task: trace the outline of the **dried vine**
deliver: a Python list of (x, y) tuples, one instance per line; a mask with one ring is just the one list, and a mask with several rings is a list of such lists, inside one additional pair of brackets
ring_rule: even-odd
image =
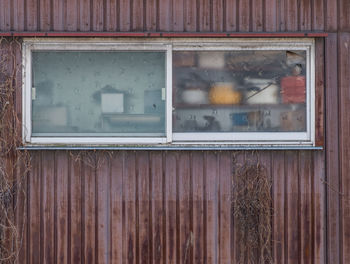
[(17, 149), (22, 145), (21, 127), (21, 123), (18, 117), (16, 98), (16, 92), (21, 90), (20, 76), (21, 72), (21, 65), (18, 63), (21, 49), (21, 45), (17, 38), (1, 38), (0, 41), (0, 263), (13, 263), (17, 262), (22, 243), (23, 233), (26, 220), (25, 210), (21, 208), (20, 214), (16, 215), (19, 200), (21, 205), (25, 205), (25, 186), (26, 176), (30, 168), (30, 157), (28, 152)]
[(234, 160), (235, 168), (233, 174), (233, 207), (235, 227), (238, 233), (240, 243), (239, 246), (239, 263), (258, 264), (269, 264), (273, 263), (271, 245), (271, 221), (272, 211), (271, 204), (272, 200), (271, 195), (271, 182), (269, 178), (265, 167), (260, 163), (258, 158), (252, 155), (252, 158), (246, 158), (242, 165)]

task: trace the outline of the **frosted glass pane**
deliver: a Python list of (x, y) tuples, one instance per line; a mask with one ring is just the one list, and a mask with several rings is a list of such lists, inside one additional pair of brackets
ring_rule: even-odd
[(175, 132), (287, 132), (306, 132), (306, 99), (306, 51), (271, 50), (253, 51), (177, 51), (173, 53), (173, 87), (174, 91), (173, 102), (173, 128)]
[(115, 51), (111, 52), (69, 51), (35, 51), (32, 55), (32, 78), (33, 82), (32, 119), (32, 131), (34, 136), (95, 136), (165, 136), (165, 52), (129, 52)]

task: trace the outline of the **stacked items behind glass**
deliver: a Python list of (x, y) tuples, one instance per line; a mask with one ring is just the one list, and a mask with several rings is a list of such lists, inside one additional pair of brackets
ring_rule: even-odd
[[(213, 131), (207, 117), (216, 122), (216, 132), (243, 131), (260, 131), (264, 132), (275, 131), (306, 131), (306, 106), (305, 102), (306, 92), (305, 71), (306, 51), (245, 50), (247, 51), (206, 51), (174, 52), (174, 125), (175, 132), (204, 131), (206, 127), (211, 127), (208, 131)], [(294, 73), (298, 72), (298, 76)]]

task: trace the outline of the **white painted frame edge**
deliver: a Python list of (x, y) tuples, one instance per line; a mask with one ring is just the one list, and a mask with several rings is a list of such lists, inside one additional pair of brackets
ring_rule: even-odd
[(172, 76), (172, 44), (171, 46), (170, 44), (166, 46), (167, 50), (166, 67), (167, 67), (166, 72), (166, 122), (166, 142), (168, 143), (172, 142), (172, 81), (173, 83)]
[[(207, 144), (211, 141), (220, 142), (223, 144), (260, 144), (258, 145), (275, 144), (314, 145), (315, 139), (315, 55), (314, 39), (305, 38), (297, 39), (245, 39), (244, 41), (236, 39), (224, 40), (220, 39), (216, 42), (209, 38), (206, 43), (202, 43), (207, 39), (196, 40), (190, 39), (168, 39), (161, 41), (152, 39), (146, 43), (142, 40), (129, 39), (117, 41), (114, 39), (101, 39), (101, 41), (94, 39), (83, 39), (84, 42), (80, 39), (30, 39), (25, 38), (23, 44), (23, 63), (24, 67), (23, 76), (23, 96), (22, 101), (24, 106), (23, 117), (23, 136), (25, 143), (52, 144), (60, 143), (71, 144), (118, 144), (169, 143), (174, 141), (178, 144), (188, 144), (188, 140), (193, 144)], [(78, 137), (31, 137), (31, 89), (26, 87), (28, 83), (31, 84), (31, 73), (31, 63), (31, 51), (36, 49), (45, 50), (93, 50), (91, 49), (104, 51), (109, 50), (143, 50), (166, 51), (166, 137), (145, 138), (139, 137), (122, 138), (110, 137), (90, 137), (85, 139)], [(307, 133), (301, 133), (297, 132), (257, 133), (246, 132), (238, 133), (205, 133), (172, 133), (172, 51), (179, 50), (244, 50), (307, 50), (307, 83), (309, 88), (307, 88)], [(245, 48), (238, 46), (243, 44)], [(227, 142), (233, 140), (238, 142)], [(256, 47), (263, 44), (263, 47)]]
[(88, 50), (109, 51), (114, 50), (127, 51), (131, 51), (135, 50), (140, 51), (160, 51), (165, 52), (167, 72), (166, 73), (166, 106), (170, 105), (167, 100), (171, 99), (171, 92), (169, 96), (170, 87), (168, 87), (171, 76), (171, 71), (168, 69), (171, 68), (171, 47), (160, 45), (150, 45), (146, 44), (142, 45), (127, 45), (124, 43), (107, 43), (104, 45), (99, 45), (100, 43), (96, 42), (95, 44), (89, 43), (76, 43), (72, 45), (67, 40), (66, 45), (50, 42), (41, 42), (23, 41), (23, 64), (25, 68), (23, 72), (24, 80), (22, 88), (23, 92), (23, 102), (24, 108), (23, 115), (23, 129), (26, 133), (23, 132), (23, 138), (25, 144), (92, 144), (156, 144), (169, 142), (169, 130), (171, 130), (171, 121), (168, 120), (171, 115), (167, 106), (166, 121), (166, 135), (163, 137), (88, 137), (48, 137), (32, 136), (32, 124), (31, 115), (32, 111), (31, 92), (32, 85), (31, 68), (31, 54), (33, 50)]
[(221, 141), (226, 145), (229, 140), (238, 141), (237, 144), (243, 144), (244, 141), (247, 145), (254, 141), (264, 145), (264, 141), (281, 142), (286, 143), (293, 140), (295, 144), (300, 144), (315, 145), (315, 63), (315, 48), (314, 39), (305, 39), (301, 42), (295, 43), (286, 42), (282, 43), (276, 42), (263, 42), (265, 46), (256, 48), (257, 45), (261, 45), (260, 41), (253, 43), (244, 43), (244, 48), (238, 46), (227, 46), (226, 44), (213, 46), (205, 44), (197, 45), (199, 44), (188, 43), (184, 46), (174, 44), (173, 50), (176, 51), (198, 51), (241, 50), (305, 50), (307, 55), (306, 63), (307, 65), (307, 71), (306, 75), (307, 79), (307, 93), (306, 124), (307, 132), (261, 132), (257, 133), (247, 132), (210, 133), (173, 133), (173, 141), (179, 144), (190, 141)]
[(316, 40), (312, 39), (312, 44), (309, 48), (310, 55), (308, 56), (309, 64), (309, 68), (308, 66), (309, 71), (307, 74), (308, 81), (311, 89), (307, 89), (308, 93), (310, 93), (309, 106), (311, 109), (309, 110), (310, 114), (310, 122), (308, 122), (311, 128), (307, 131), (310, 131), (310, 142), (311, 140), (313, 146), (315, 146), (316, 122), (315, 124), (316, 116), (316, 103), (315, 105), (316, 99), (316, 93), (315, 89), (316, 89), (315, 71), (316, 65), (315, 66), (316, 61), (315, 56), (316, 56), (315, 51), (315, 41)]
[(31, 142), (31, 134), (32, 129), (31, 122), (31, 70), (31, 53), (30, 48), (28, 43), (23, 42), (23, 52), (22, 57), (23, 61), (22, 66), (23, 64), (22, 70), (23, 68), (22, 79), (23, 77), (22, 88), (22, 122), (23, 122), (22, 126), (22, 130), (23, 138), (25, 142)]

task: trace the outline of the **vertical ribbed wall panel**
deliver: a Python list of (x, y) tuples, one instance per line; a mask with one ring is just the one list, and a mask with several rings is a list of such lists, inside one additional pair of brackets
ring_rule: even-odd
[(266, 169), (267, 175), (272, 181), (272, 193), (274, 213), (272, 220), (272, 239), (271, 248), (275, 263), (323, 263), (324, 251), (324, 221), (322, 215), (324, 190), (322, 182), (324, 178), (323, 151), (262, 151), (257, 153), (224, 151), (220, 152), (201, 151), (189, 152), (133, 151), (109, 152), (88, 152), (82, 153), (59, 151), (46, 151), (44, 152), (32, 152), (32, 171), (28, 179), (27, 207), (28, 215), (27, 226), (28, 234), (26, 246), (28, 253), (19, 263), (81, 263), (83, 259), (87, 263), (133, 263), (238, 263), (239, 259), (240, 240), (234, 220), (232, 198), (234, 187), (237, 181), (233, 176), (233, 172), (247, 159), (257, 159)]
[(340, 238), (343, 263), (347, 263), (350, 262), (350, 202), (350, 178), (349, 174), (350, 170), (350, 120), (348, 112), (350, 108), (350, 33), (342, 33), (338, 35), (339, 41), (338, 43), (339, 47), (339, 52), (342, 56), (339, 57), (339, 89), (339, 102), (340, 114), (339, 119), (340, 133), (339, 137), (340, 159), (340, 171), (341, 175), (339, 184), (340, 184), (339, 192), (341, 200), (340, 199), (341, 217), (341, 229)]
[[(26, 201), (23, 193), (18, 193), (16, 225), (25, 234), (20, 259), (28, 263), (53, 263), (108, 262), (157, 263), (160, 259), (167, 263), (181, 263), (185, 260), (191, 263), (225, 263), (238, 260), (239, 239), (232, 216), (232, 207), (228, 197), (232, 196), (231, 175), (234, 165), (231, 152), (116, 152), (109, 156), (99, 152), (88, 155), (88, 161), (76, 159), (68, 152), (32, 152), (33, 166), (26, 182), (27, 188)], [(0, 31), (95, 31), (124, 32), (133, 31), (222, 32), (270, 32), (323, 30), (331, 34), (324, 40), (317, 40), (320, 51), (325, 50), (324, 80), (325, 84), (325, 151), (316, 152), (298, 151), (278, 151), (258, 152), (271, 177), (273, 186), (273, 206), (275, 213), (272, 220), (273, 254), (276, 263), (324, 263), (324, 259), (333, 264), (350, 262), (350, 229), (349, 188), (350, 131), (348, 112), (350, 101), (349, 60), (350, 4), (348, 0), (154, 0), (147, 1), (133, 0), (2, 0), (0, 4)], [(21, 88), (16, 93), (16, 108), (21, 118)], [(22, 59), (19, 48), (16, 57), (19, 64)], [(17, 86), (21, 83), (21, 73), (18, 71)], [(322, 77), (322, 67), (317, 74)], [(101, 165), (95, 170), (96, 163)]]
[(189, 31), (193, 32), (200, 31), (213, 31), (218, 32), (225, 31), (256, 32), (264, 31), (268, 32), (281, 31), (314, 30), (320, 30), (335, 31), (339, 29), (343, 31), (350, 31), (350, 18), (349, 13), (350, 5), (348, 0), (253, 0), (178, 0), (174, 1), (166, 0), (159, 1), (153, 0), (146, 1), (138, 0), (75, 0), (64, 1), (60, 0), (1, 0), (0, 5), (0, 31), (102, 31)]

